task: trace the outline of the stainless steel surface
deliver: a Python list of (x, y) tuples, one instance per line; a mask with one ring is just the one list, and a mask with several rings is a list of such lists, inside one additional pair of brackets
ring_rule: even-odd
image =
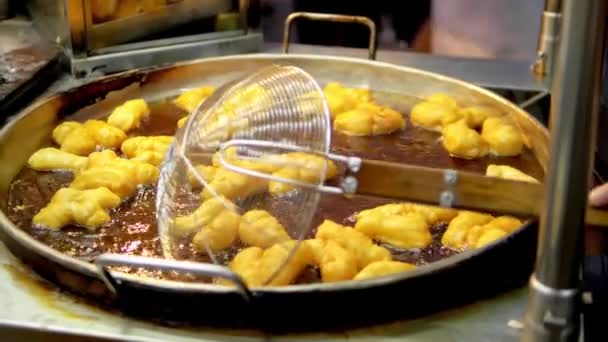
[[(524, 310), (526, 294), (524, 289), (516, 290), (493, 299), (417, 320), (376, 327), (371, 329), (341, 332), (334, 334), (319, 334), (303, 336), (245, 337), (247, 333), (207, 331), (203, 329), (193, 330), (174, 329), (138, 321), (93, 309), (70, 296), (51, 291), (47, 300), (42, 300), (28, 288), (14, 279), (12, 272), (0, 267), (0, 290), (4, 295), (0, 297), (0, 305), (6, 310), (0, 310), (0, 331), (6, 336), (29, 337), (33, 341), (43, 332), (43, 341), (57, 335), (64, 340), (73, 336), (102, 336), (135, 341), (254, 341), (260, 340), (325, 341), (452, 341), (456, 340), (479, 341), (515, 341), (519, 337), (518, 322)], [(445, 73), (449, 76), (460, 77), (480, 85), (507, 88), (511, 85), (519, 89), (544, 89), (542, 83), (538, 83), (527, 73), (513, 72), (527, 70), (528, 63), (505, 63), (498, 61), (481, 61), (481, 69), (475, 67), (476, 62), (471, 60), (399, 52), (379, 51), (377, 59), (402, 65)], [(341, 55), (356, 57), (364, 56), (364, 50), (307, 46), (292, 44), (292, 50), (307, 53)], [(49, 91), (48, 95), (80, 85), (87, 80), (74, 78), (64, 74)], [(0, 264), (15, 267), (21, 266), (0, 242)], [(362, 81), (355, 75), (344, 74), (346, 83), (355, 85)], [(281, 45), (268, 45), (268, 52), (280, 52)], [(28, 278), (37, 279), (36, 275), (28, 271)], [(324, 76), (321, 68), (319, 74), (327, 79), (331, 79), (333, 75)], [(57, 315), (57, 308), (65, 309), (62, 315)], [(195, 82), (196, 75), (189, 75), (191, 82)], [(217, 77), (220, 73), (212, 73), (211, 78)], [(373, 86), (385, 86), (380, 81)]]
[(71, 55), (72, 47), (70, 30), (67, 24), (68, 20), (67, 4), (72, 2), (61, 0), (53, 1), (51, 6), (48, 0), (26, 0), (25, 7), (30, 15), (32, 24), (36, 29), (39, 34), (49, 41), (57, 44), (62, 47), (67, 55)]
[(536, 61), (533, 66), (533, 69), (536, 74), (542, 77), (550, 76), (552, 73), (555, 61), (557, 49), (559, 44), (559, 38), (561, 19), (561, 13), (557, 12), (545, 11), (542, 16), (541, 27), (539, 34), (539, 38)]
[(363, 24), (369, 29), (369, 42), (368, 51), (370, 60), (376, 60), (377, 36), (376, 24), (369, 18), (361, 16), (354, 16), (331, 14), (304, 12), (294, 12), (289, 15), (285, 21), (283, 35), (283, 53), (287, 54), (289, 49), (291, 25), (296, 19), (302, 19), (316, 21), (324, 21), (340, 23)]
[[(75, 117), (105, 112), (130, 97), (137, 96), (150, 100), (176, 95), (180, 89), (201, 83), (200, 75), (204, 75), (208, 85), (217, 85), (263, 67), (279, 63), (294, 65), (306, 70), (320, 83), (337, 81), (349, 86), (365, 85), (378, 91), (388, 91), (419, 97), (426, 97), (435, 92), (444, 92), (458, 99), (463, 98), (472, 103), (490, 104), (500, 111), (510, 115), (521, 128), (526, 140), (543, 168), (547, 165), (549, 140), (547, 129), (518, 107), (492, 92), (455, 79), (423, 71), (377, 62), (351, 58), (300, 55), (260, 54), (220, 57), (179, 64), (169, 68), (147, 72), (145, 84), (140, 84), (133, 80), (133, 84), (125, 84), (123, 89), (113, 91), (111, 95), (100, 101), (76, 112)], [(59, 119), (57, 115), (64, 99), (60, 96), (32, 104), (0, 132), (0, 160), (4, 166), (0, 173), (0, 193), (4, 194), (13, 177), (17, 174), (28, 158), (47, 138)], [(2, 212), (0, 219), (2, 232), (21, 243), (24, 247), (59, 263), (67, 268), (99, 279), (103, 279), (97, 267), (84, 261), (69, 257), (37, 241), (11, 223)], [(234, 289), (208, 284), (181, 284), (177, 286), (171, 281), (150, 279), (117, 272), (111, 275), (119, 281), (139, 283), (181, 293), (187, 289), (209, 293), (234, 293)], [(263, 289), (266, 291), (284, 293), (316, 291), (320, 289), (339, 291), (362, 286), (356, 282), (343, 282), (332, 284), (315, 284)], [(440, 262), (426, 266), (414, 271), (367, 282), (365, 286), (380, 286), (384, 283), (437, 271), (442, 267), (449, 265), (450, 260), (445, 260), (446, 264)], [(478, 251), (472, 250), (453, 257), (452, 261), (467, 258)]]
[(260, 51), (263, 45), (263, 37), (261, 33), (250, 31), (247, 35), (199, 41), (187, 42), (176, 44), (174, 43), (156, 47), (137, 49), (128, 51), (108, 53), (100, 55), (81, 58), (72, 58), (71, 63), (72, 74), (82, 77), (94, 72), (111, 73), (154, 65), (160, 65), (206, 57), (250, 53)]
[[(453, 57), (402, 51), (378, 50), (376, 60), (389, 63), (438, 73), (470, 82), (477, 85), (490, 88), (532, 91), (538, 92), (548, 90), (549, 87), (545, 80), (535, 77), (530, 67), (533, 61), (497, 60)], [(301, 54), (309, 54), (329, 56), (341, 56), (355, 58), (361, 58), (366, 56), (366, 50), (353, 48), (304, 45), (291, 43), (289, 49), (290, 53)], [(265, 43), (265, 52), (272, 53), (279, 53), (283, 52), (281, 43)]]
[(193, 342), (224, 341), (229, 342), (298, 341), (344, 341), (415, 342), (430, 341), (435, 342), (468, 341), (472, 342), (499, 341), (517, 341), (519, 333), (518, 322), (522, 316), (526, 301), (526, 289), (518, 289), (491, 299), (415, 320), (396, 322), (371, 328), (300, 335), (271, 335), (258, 331), (220, 330), (202, 327), (196, 328), (184, 328), (164, 326), (123, 316), (88, 304), (71, 295), (62, 292), (33, 273), (10, 254), (2, 242), (0, 242), (0, 309), (0, 335), (3, 341), (11, 342), (16, 341), (91, 341), (95, 339), (116, 341), (177, 342)]
[(524, 321), (525, 330), (522, 336), (522, 341), (528, 342), (541, 341), (569, 341), (578, 339), (580, 320), (579, 293), (578, 289), (555, 289), (544, 285), (538, 281), (535, 276), (532, 276), (530, 283), (531, 292), (528, 298), (527, 309)]
[[(606, 1), (600, 0), (580, 1), (566, 0), (563, 4), (562, 42), (559, 49), (558, 62), (553, 79), (550, 128), (552, 140), (551, 162), (546, 187), (546, 203), (541, 218), (541, 227), (535, 276), (542, 286), (554, 290), (578, 291), (583, 244), (584, 224), (584, 212), (587, 201), (587, 192), (591, 184), (591, 173), (599, 107), (600, 92), (601, 62), (605, 32)], [(578, 321), (564, 306), (563, 302), (548, 301), (537, 309), (530, 305), (527, 314), (524, 340), (552, 341), (556, 336), (561, 340), (575, 340), (578, 336)], [(549, 315), (563, 314), (561, 323), (547, 322), (545, 318)], [(531, 286), (531, 299), (542, 295), (536, 286)], [(579, 299), (572, 297), (572, 301)]]

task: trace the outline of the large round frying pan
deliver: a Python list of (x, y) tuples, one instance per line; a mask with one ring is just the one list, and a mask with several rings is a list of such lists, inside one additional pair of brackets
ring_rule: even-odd
[[(260, 328), (313, 329), (357, 325), (416, 316), (477, 300), (525, 284), (532, 270), (535, 256), (537, 222), (530, 221), (509, 236), (483, 248), (459, 253), (405, 273), (370, 280), (296, 285), (282, 287), (254, 289), (249, 297), (245, 297), (236, 288), (161, 279), (99, 267), (89, 261), (69, 256), (41, 242), (9, 219), (7, 205), (9, 185), (21, 172), (29, 156), (38, 148), (49, 143), (51, 130), (64, 118), (77, 119), (97, 117), (129, 98), (140, 97), (153, 101), (176, 95), (181, 89), (205, 83), (217, 85), (272, 64), (287, 64), (301, 67), (323, 84), (334, 80), (349, 86), (368, 86), (375, 91), (399, 94), (409, 98), (422, 98), (436, 92), (443, 92), (463, 101), (490, 105), (513, 117), (522, 129), (531, 150), (527, 156), (501, 161), (518, 167), (542, 179), (548, 163), (548, 131), (526, 112), (494, 93), (461, 81), (419, 70), (366, 60), (321, 56), (260, 54), (207, 59), (155, 69), (127, 72), (95, 81), (33, 104), (23, 111), (0, 132), (0, 201), (2, 208), (0, 215), (0, 231), (2, 239), (11, 251), (43, 276), (69, 290), (121, 310), (130, 315), (167, 322), (184, 322)], [(386, 140), (383, 145), (395, 147), (391, 153), (371, 149), (362, 151), (365, 158), (384, 158), (436, 167), (482, 171), (491, 160), (469, 162), (459, 161), (448, 157), (426, 156), (406, 146), (420, 147), (415, 136), (403, 140)]]

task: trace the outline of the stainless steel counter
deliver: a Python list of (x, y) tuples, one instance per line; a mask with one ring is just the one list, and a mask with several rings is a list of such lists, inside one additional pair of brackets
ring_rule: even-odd
[(357, 330), (317, 334), (270, 336), (254, 331), (223, 331), (203, 328), (193, 329), (175, 329), (132, 319), (98, 309), (69, 294), (59, 293), (54, 287), (31, 272), (10, 254), (4, 245), (0, 243), (0, 318), (0, 336), (2, 341), (78, 341), (83, 337), (115, 340), (140, 341), (197, 341), (201, 342), (214, 341), (350, 341), (431, 341), (435, 342), (450, 341), (517, 341), (518, 330), (508, 325), (511, 320), (519, 320), (525, 309), (526, 289), (519, 289), (489, 300), (415, 320), (394, 323)]
[[(519, 331), (516, 327), (525, 309), (528, 289), (522, 288), (491, 299), (419, 319), (330, 334), (324, 333), (301, 335), (269, 336), (253, 331), (221, 331), (203, 328), (193, 329), (175, 329), (133, 319), (101, 310), (84, 303), (75, 296), (58, 292), (52, 285), (40, 280), (9, 253), (4, 245), (0, 243), (0, 317), (0, 340), (5, 341), (78, 341), (82, 340), (177, 341), (373, 341), (517, 341)], [(520, 89), (535, 91), (544, 91), (544, 84), (533, 79), (532, 75), (525, 72), (529, 66), (528, 62), (473, 61), (461, 59), (396, 52), (379, 51), (378, 60), (435, 71), (490, 87)], [(365, 50), (292, 45), (291, 51), (295, 53), (310, 53), (365, 57)], [(65, 74), (47, 90), (46, 95), (72, 87), (87, 81), (86, 79), (76, 80)], [(266, 52), (280, 52), (279, 45), (269, 44)], [(448, 283), (445, 290), (450, 291)]]

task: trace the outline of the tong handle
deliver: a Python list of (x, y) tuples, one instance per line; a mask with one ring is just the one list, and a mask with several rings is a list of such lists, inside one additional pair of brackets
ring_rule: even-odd
[(286, 20), (284, 25), (283, 40), (283, 53), (287, 54), (289, 49), (290, 31), (291, 25), (294, 20), (301, 18), (314, 21), (320, 21), (344, 23), (364, 24), (369, 30), (369, 44), (368, 48), (369, 54), (368, 58), (371, 60), (376, 60), (376, 52), (377, 48), (376, 43), (377, 30), (374, 21), (367, 17), (363, 16), (344, 15), (308, 12), (294, 12), (289, 15)]
[(240, 294), (247, 300), (251, 300), (252, 295), (246, 284), (240, 276), (233, 272), (229, 268), (219, 265), (186, 261), (182, 261), (129, 255), (113, 254), (103, 254), (96, 258), (94, 262), (101, 269), (103, 276), (103, 280), (110, 290), (115, 293), (117, 281), (108, 270), (108, 266), (126, 266), (133, 267), (150, 268), (167, 271), (173, 271), (187, 273), (191, 273), (196, 275), (223, 278), (233, 283), (237, 288)]

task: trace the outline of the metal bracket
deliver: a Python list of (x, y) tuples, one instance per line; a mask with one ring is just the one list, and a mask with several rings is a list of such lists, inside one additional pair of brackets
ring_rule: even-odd
[(439, 205), (443, 207), (452, 207), (456, 199), (452, 189), (454, 185), (458, 182), (458, 171), (449, 169), (444, 171), (444, 184), (447, 189), (440, 193), (439, 201)]

